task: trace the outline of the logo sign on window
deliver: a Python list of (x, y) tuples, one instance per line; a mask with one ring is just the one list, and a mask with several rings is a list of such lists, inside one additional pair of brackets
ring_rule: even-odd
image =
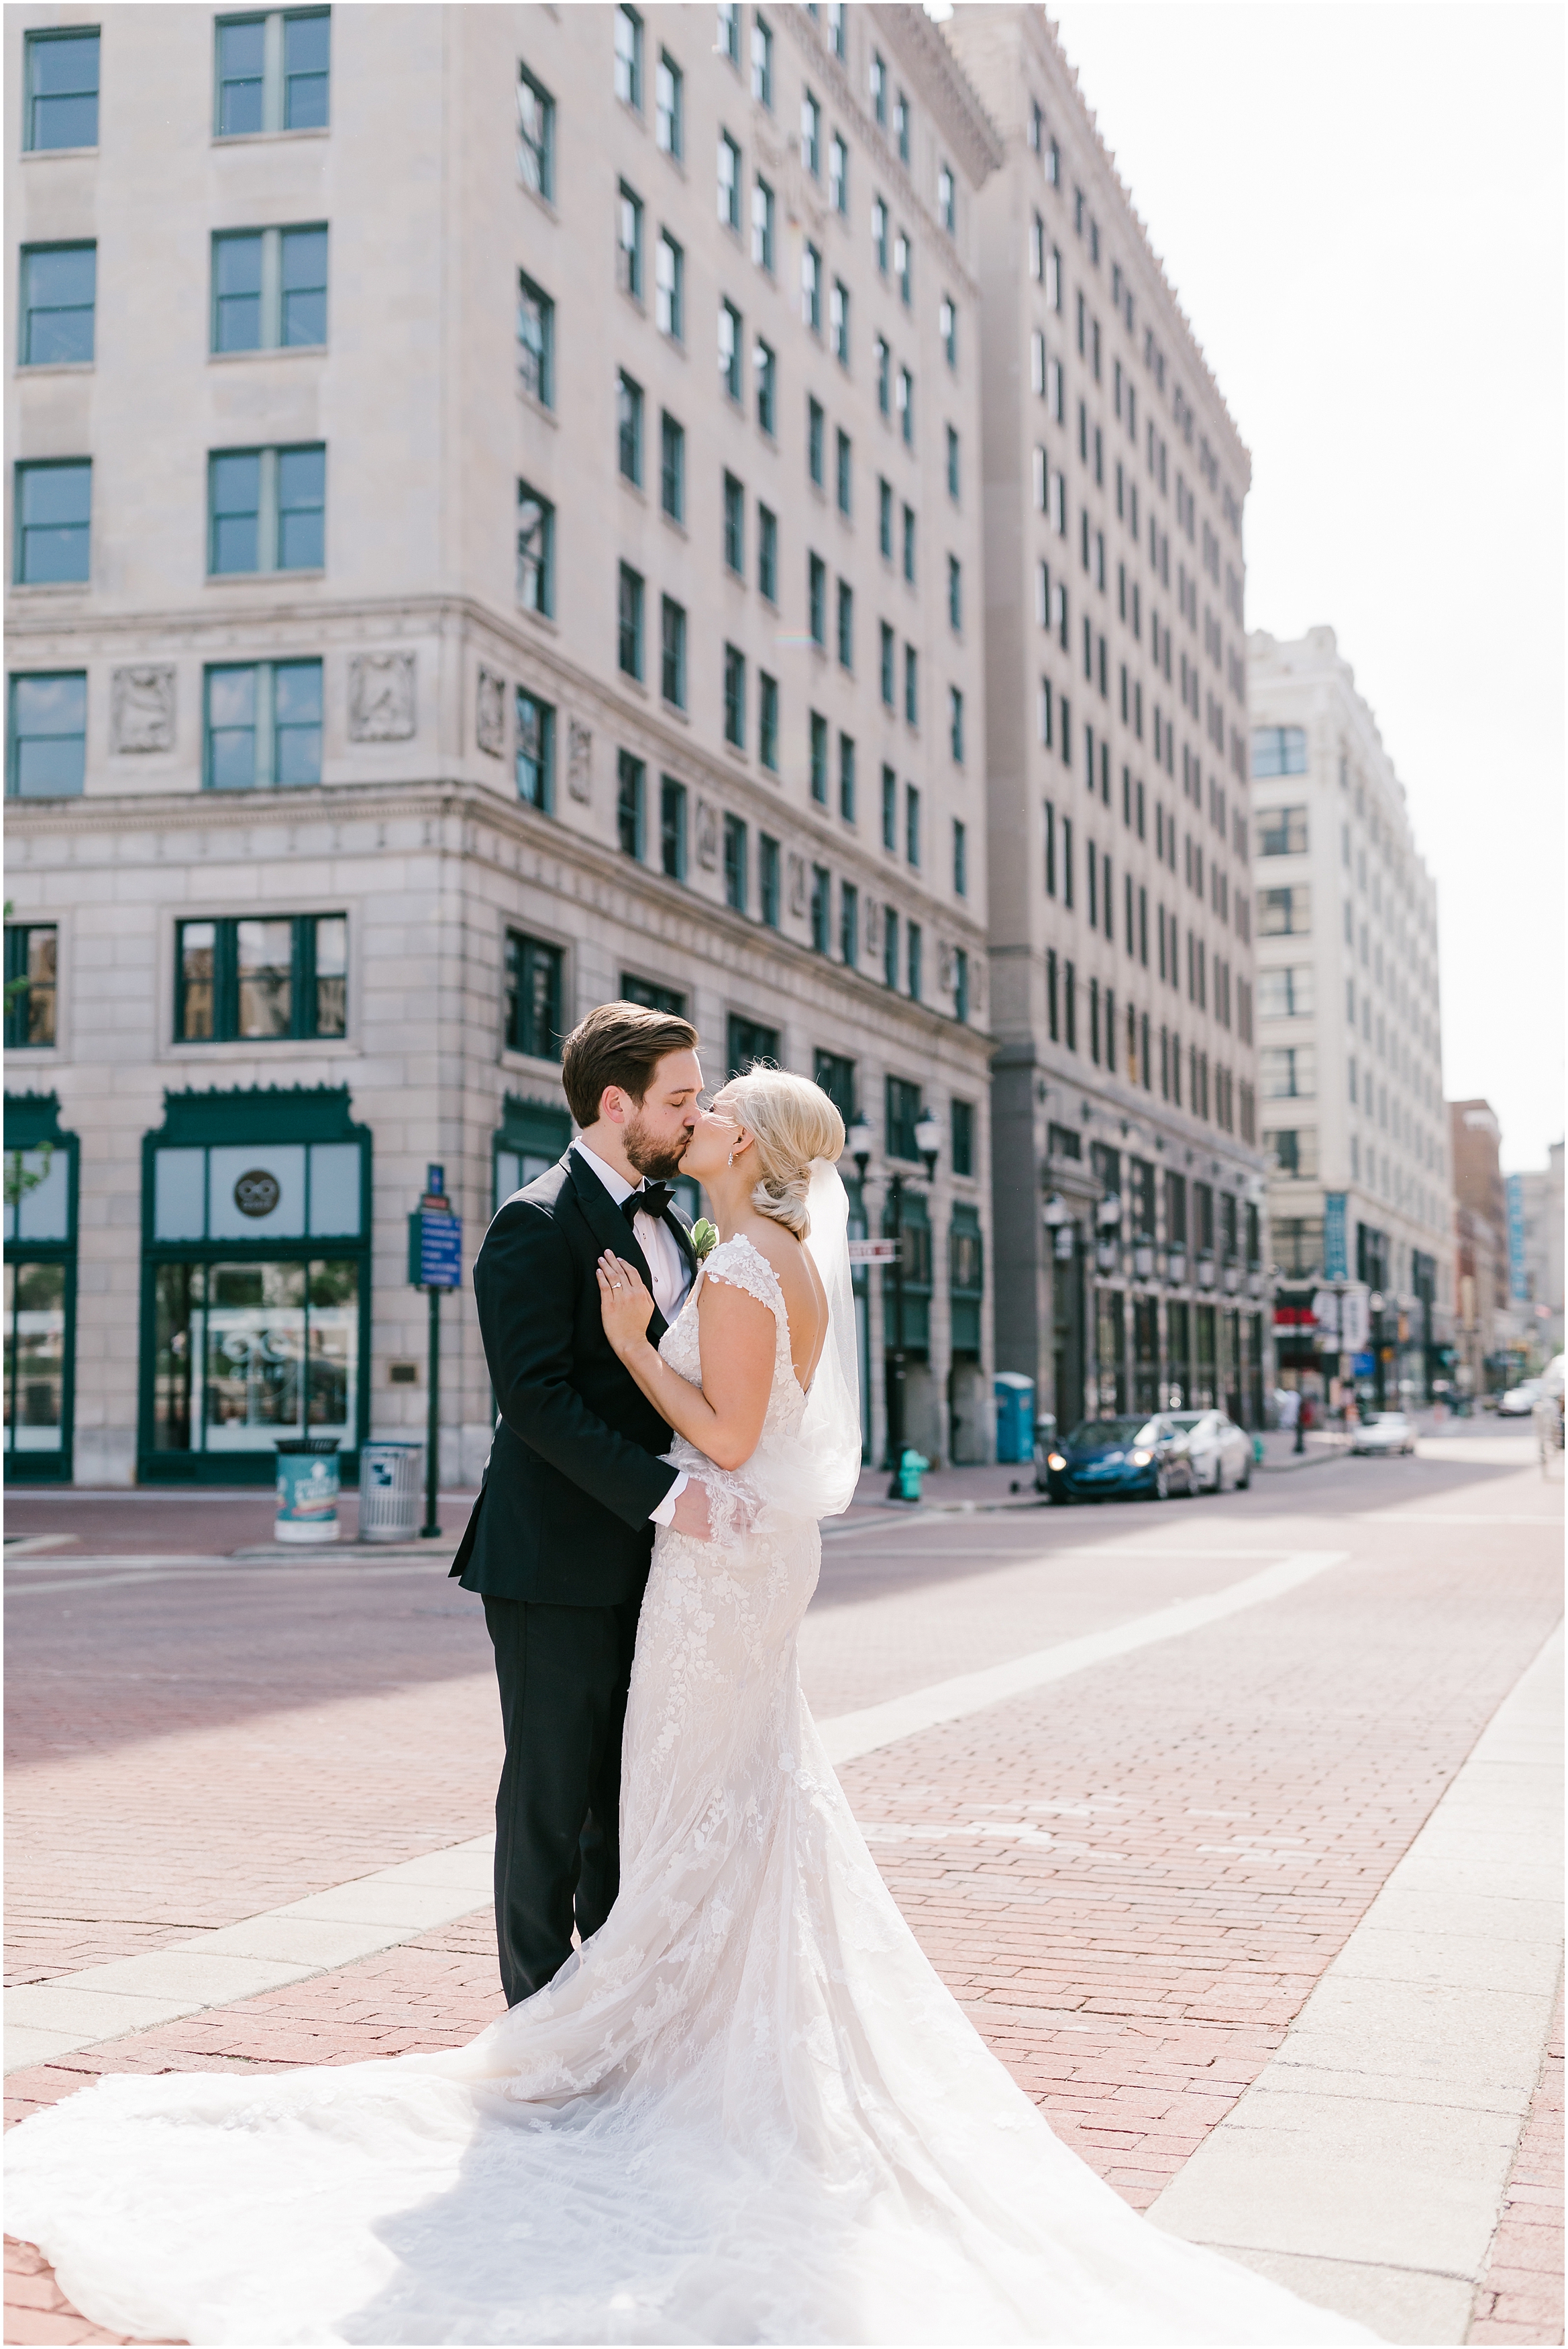
[(281, 1186), (273, 1174), (263, 1169), (253, 1169), (241, 1174), (234, 1185), (233, 1195), (234, 1203), (241, 1214), (252, 1218), (264, 1217), (275, 1211), (281, 1197)]

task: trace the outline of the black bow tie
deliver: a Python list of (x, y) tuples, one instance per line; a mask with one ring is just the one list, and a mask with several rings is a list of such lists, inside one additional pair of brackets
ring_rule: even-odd
[(630, 1227), (637, 1213), (645, 1213), (657, 1219), (662, 1218), (673, 1196), (673, 1186), (665, 1184), (646, 1184), (638, 1191), (629, 1194), (621, 1204), (621, 1210)]

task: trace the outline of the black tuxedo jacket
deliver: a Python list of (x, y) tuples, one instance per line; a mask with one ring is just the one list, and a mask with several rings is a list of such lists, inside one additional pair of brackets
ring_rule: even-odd
[[(556, 1165), (506, 1200), (490, 1225), (473, 1268), (481, 1336), (500, 1417), (481, 1492), (450, 1570), (467, 1590), (513, 1600), (582, 1606), (610, 1606), (640, 1595), (653, 1548), (649, 1516), (674, 1483), (677, 1472), (655, 1455), (670, 1447), (672, 1433), (613, 1351), (603, 1332), (594, 1265), (605, 1247), (635, 1263), (651, 1289), (651, 1277), (630, 1225), (593, 1170), (573, 1149)], [(696, 1262), (687, 1227), (672, 1207), (665, 1217), (694, 1270)], [(667, 1325), (655, 1304), (647, 1334), (655, 1345)]]

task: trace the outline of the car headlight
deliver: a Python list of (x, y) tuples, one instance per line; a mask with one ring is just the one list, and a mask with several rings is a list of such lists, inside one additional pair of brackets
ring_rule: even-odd
[(1131, 1464), (1141, 1467), (1150, 1464), (1153, 1455), (1146, 1450), (1136, 1450), (1129, 1455)]
[(1047, 1455), (1047, 1464), (1050, 1470), (1058, 1472), (1064, 1470), (1067, 1464), (1065, 1457), (1058, 1453), (1054, 1452)]

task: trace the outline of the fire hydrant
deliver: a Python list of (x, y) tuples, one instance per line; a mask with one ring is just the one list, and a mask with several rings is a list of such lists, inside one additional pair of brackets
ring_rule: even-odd
[(918, 1503), (922, 1500), (922, 1475), (931, 1465), (929, 1460), (911, 1446), (902, 1452), (899, 1465), (900, 1497), (906, 1502)]

